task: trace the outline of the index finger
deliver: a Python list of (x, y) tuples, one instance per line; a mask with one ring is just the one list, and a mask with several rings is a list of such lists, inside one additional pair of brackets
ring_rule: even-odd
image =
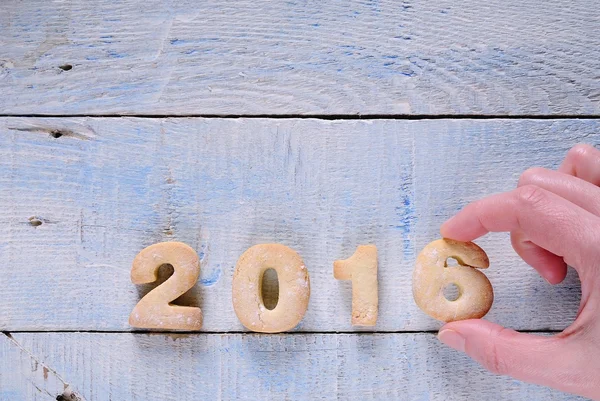
[(565, 259), (566, 264), (579, 268), (598, 257), (598, 241), (600, 237), (600, 218), (559, 196), (537, 186), (527, 185), (505, 193), (494, 195), (472, 203), (468, 205), (454, 217), (443, 224), (440, 231), (444, 237), (461, 241), (471, 241), (490, 232), (510, 232), (521, 229), (533, 243)]

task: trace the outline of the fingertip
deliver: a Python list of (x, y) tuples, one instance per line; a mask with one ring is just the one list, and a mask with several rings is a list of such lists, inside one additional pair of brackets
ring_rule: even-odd
[(474, 332), (489, 331), (493, 327), (501, 327), (501, 326), (483, 319), (467, 319), (457, 321), (449, 322), (445, 324), (440, 328), (440, 332), (447, 330), (451, 330), (457, 332), (464, 334), (462, 335), (470, 334)]
[(458, 241), (464, 241), (464, 242), (473, 240), (465, 226), (464, 222), (461, 219), (460, 213), (452, 217), (442, 224), (440, 228), (440, 233), (443, 238), (451, 239)]
[(547, 271), (544, 278), (548, 283), (552, 285), (556, 285), (562, 283), (566, 277), (567, 273), (567, 265), (563, 262), (562, 266), (557, 266), (553, 269)]
[(544, 180), (549, 174), (549, 170), (539, 167), (534, 167), (528, 169), (523, 172), (519, 178), (517, 185), (518, 188), (527, 185), (536, 185)]
[(530, 241), (521, 230), (511, 232), (511, 240), (513, 248), (520, 257), (529, 265), (534, 268), (547, 283), (553, 285), (558, 284), (565, 279), (567, 272), (567, 266), (563, 258), (552, 253)]
[(465, 352), (465, 337), (461, 333), (451, 329), (446, 329), (442, 328), (438, 334), (438, 340), (447, 346), (461, 352)]
[(598, 171), (598, 167), (600, 164), (600, 151), (593, 146), (588, 144), (578, 144), (569, 150), (565, 158), (559, 167), (557, 171), (567, 174), (572, 175), (598, 186), (600, 183), (600, 176)]
[(440, 228), (440, 233), (442, 237), (447, 238), (451, 238), (452, 236), (452, 220), (456, 217), (452, 217), (443, 223)]

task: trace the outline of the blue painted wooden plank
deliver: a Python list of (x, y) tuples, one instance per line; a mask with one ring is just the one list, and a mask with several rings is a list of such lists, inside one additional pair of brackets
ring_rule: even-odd
[[(281, 242), (299, 251), (309, 270), (312, 292), (308, 313), (296, 330), (319, 331), (359, 330), (350, 326), (351, 284), (333, 279), (333, 261), (350, 255), (358, 244), (375, 243), (379, 250), (380, 310), (377, 331), (433, 330), (440, 326), (417, 308), (412, 299), (410, 281), (415, 257), (423, 246), (439, 236), (438, 226), (465, 204), (484, 195), (514, 188), (519, 174), (529, 166), (555, 167), (569, 148), (578, 141), (600, 142), (599, 120), (346, 121), (243, 119), (111, 119), (93, 118), (56, 119), (0, 118), (0, 223), (4, 226), (0, 243), (0, 330), (130, 330), (126, 320), (136, 302), (153, 286), (133, 286), (129, 277), (132, 259), (143, 247), (165, 240), (180, 240), (195, 248), (201, 259), (201, 279), (182, 302), (203, 307), (205, 331), (243, 331), (231, 306), (231, 280), (235, 263), (244, 250), (257, 243)], [(533, 330), (565, 328), (575, 316), (579, 300), (579, 283), (573, 271), (562, 285), (550, 286), (515, 256), (505, 234), (493, 234), (479, 241), (493, 261), (488, 273), (497, 297), (488, 318), (512, 328)], [(57, 139), (50, 134), (57, 130), (65, 134)], [(41, 225), (30, 224), (33, 216)]]
[[(263, 335), (218, 334), (174, 335), (115, 333), (18, 333), (14, 336), (20, 345), (67, 380), (75, 391), (87, 401), (118, 400), (265, 400), (377, 400), (388, 399), (446, 401), (473, 399), (516, 400), (581, 400), (577, 397), (488, 373), (468, 358), (440, 344), (433, 334), (319, 334)], [(19, 393), (33, 374), (24, 370), (19, 377), (14, 374), (7, 363), (0, 366), (0, 377), (15, 378), (0, 389), (0, 397), (11, 392)]]
[(542, 8), (537, 1), (495, 0), (484, 3), (474, 0), (399, 3), (395, 1), (368, 2), (356, 0), (341, 3), (292, 1), (274, 2), (237, 1), (234, 6), (217, 0), (191, 3), (138, 0), (120, 1), (103, 0), (94, 2), (4, 2), (0, 16), (0, 70), (0, 114), (162, 114), (169, 115), (228, 114), (379, 114), (598, 115), (600, 111), (600, 83), (596, 76), (600, 59), (598, 21), (600, 17), (596, 0), (546, 1)]

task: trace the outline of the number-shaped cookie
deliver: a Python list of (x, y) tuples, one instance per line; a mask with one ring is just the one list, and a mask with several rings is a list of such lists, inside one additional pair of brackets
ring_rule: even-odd
[(377, 248), (373, 245), (364, 245), (358, 247), (354, 254), (350, 258), (343, 260), (338, 260), (334, 262), (334, 278), (340, 280), (352, 280), (352, 325), (357, 326), (375, 326), (378, 315), (378, 292), (377, 269)]
[[(489, 260), (485, 252), (476, 244), (469, 242), (462, 242), (446, 239), (440, 239), (428, 244), (417, 257), (415, 269), (413, 275), (413, 294), (416, 304), (426, 313), (435, 319), (447, 322), (482, 317), (490, 310), (493, 300), (493, 289), (487, 277), (477, 269), (483, 269), (489, 267)], [(443, 293), (444, 289), (451, 284), (457, 285), (459, 293), (458, 298), (453, 301), (447, 300)], [(453, 258), (458, 262), (459, 266), (448, 266), (447, 262), (448, 258)]]
[(131, 274), (131, 279), (134, 284), (143, 284), (156, 282), (159, 267), (164, 264), (171, 264), (174, 269), (173, 275), (165, 282), (151, 291), (141, 299), (130, 314), (129, 323), (132, 327), (155, 329), (198, 330), (202, 327), (203, 314), (200, 308), (173, 305), (169, 304), (194, 286), (198, 279), (200, 271), (199, 259), (197, 253), (186, 244), (179, 242), (164, 242), (152, 245), (142, 250), (134, 259)]
[[(260, 244), (250, 248), (240, 256), (234, 273), (232, 285), (232, 299), (235, 312), (242, 324), (250, 330), (257, 332), (273, 333), (286, 331), (295, 327), (302, 319), (307, 309), (310, 295), (310, 286), (308, 272), (301, 257), (292, 249), (280, 244)], [(279, 298), (276, 307), (271, 310), (266, 308), (262, 299), (262, 280), (264, 272), (269, 269), (274, 269), (277, 273), (279, 284)]]

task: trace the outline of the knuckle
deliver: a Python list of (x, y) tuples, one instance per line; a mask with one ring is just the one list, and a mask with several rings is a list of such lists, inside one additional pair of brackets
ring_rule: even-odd
[(590, 145), (584, 144), (577, 144), (569, 150), (568, 155), (567, 153), (567, 158), (574, 162), (579, 162), (585, 159), (589, 156), (591, 149), (593, 149)]
[(518, 202), (528, 207), (537, 207), (541, 204), (546, 200), (547, 196), (546, 192), (541, 188), (537, 186), (531, 184), (520, 187), (517, 191), (517, 198)]
[(502, 337), (505, 332), (507, 333), (510, 331), (507, 329), (502, 329), (497, 335), (492, 338), (488, 346), (483, 353), (481, 362), (484, 367), (491, 372), (498, 375), (508, 375), (510, 372), (510, 365), (505, 357), (504, 358), (499, 350), (498, 343), (497, 339)]
[(524, 244), (527, 240), (524, 234), (521, 230), (517, 230), (510, 233), (510, 235), (511, 243), (514, 249), (518, 252), (522, 249)]
[(483, 366), (492, 373), (498, 375), (508, 375), (508, 370), (506, 365), (500, 357), (494, 347), (490, 347), (492, 348), (486, 353), (485, 358), (483, 362)]
[(535, 183), (541, 180), (546, 171), (545, 169), (538, 167), (534, 167), (526, 170), (522, 173), (519, 179), (518, 184), (518, 188), (526, 185)]

